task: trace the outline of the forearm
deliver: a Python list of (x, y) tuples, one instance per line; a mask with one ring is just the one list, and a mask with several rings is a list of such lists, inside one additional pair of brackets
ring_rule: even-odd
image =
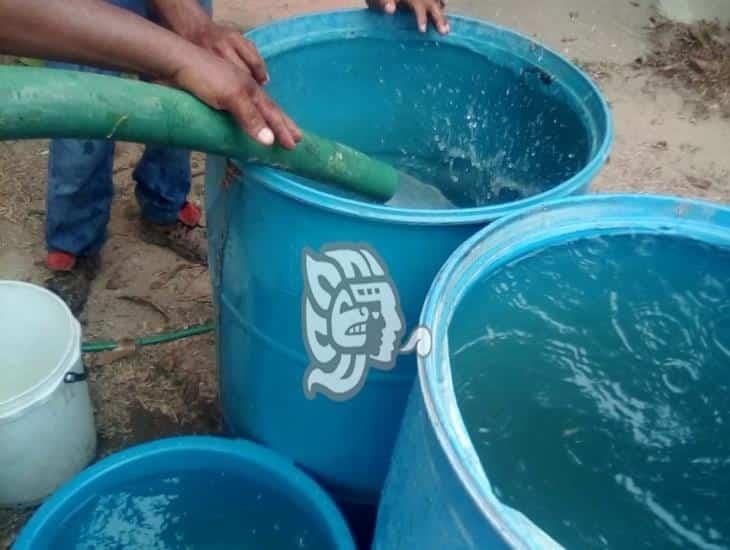
[(185, 65), (204, 55), (202, 50), (173, 33), (130, 12), (98, 0), (0, 0), (0, 52), (40, 58), (68, 61), (145, 74), (160, 79), (170, 79)]
[(200, 35), (205, 31), (211, 20), (209, 16), (197, 0), (149, 0), (149, 4), (154, 10), (163, 24), (177, 34), (194, 43), (198, 43)]

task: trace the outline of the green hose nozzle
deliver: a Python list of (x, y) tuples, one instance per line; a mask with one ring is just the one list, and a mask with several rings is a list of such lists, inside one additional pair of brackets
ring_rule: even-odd
[(0, 66), (0, 140), (46, 138), (105, 139), (154, 144), (205, 152), (275, 167), (309, 178), (331, 182), (383, 201), (389, 200), (397, 190), (398, 174), (394, 168), (346, 146), (306, 132), (295, 150), (288, 150), (276, 145), (267, 148), (259, 144), (238, 127), (228, 114), (212, 109), (188, 93), (168, 87), (112, 76), (44, 68)]

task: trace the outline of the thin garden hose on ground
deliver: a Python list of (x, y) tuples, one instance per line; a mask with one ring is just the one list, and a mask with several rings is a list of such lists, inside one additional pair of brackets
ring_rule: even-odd
[[(141, 337), (134, 340), (135, 346), (149, 346), (167, 343), (195, 336), (214, 332), (214, 323), (198, 324), (185, 329)], [(120, 346), (120, 342), (113, 340), (97, 341), (85, 342), (82, 346), (82, 352), (87, 353), (96, 353), (113, 350)]]

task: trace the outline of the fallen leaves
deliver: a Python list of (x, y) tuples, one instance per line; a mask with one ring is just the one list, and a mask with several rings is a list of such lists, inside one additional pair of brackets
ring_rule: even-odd
[(679, 23), (667, 20), (652, 18), (649, 26), (652, 52), (646, 59), (636, 59), (635, 66), (646, 65), (655, 69), (660, 76), (678, 81), (684, 86), (699, 94), (712, 110), (717, 110), (730, 117), (730, 26), (724, 26), (717, 22), (700, 22), (692, 24)]
[(703, 190), (707, 190), (711, 188), (713, 184), (712, 181), (706, 178), (703, 178), (690, 175), (686, 176), (688, 182), (694, 187)]

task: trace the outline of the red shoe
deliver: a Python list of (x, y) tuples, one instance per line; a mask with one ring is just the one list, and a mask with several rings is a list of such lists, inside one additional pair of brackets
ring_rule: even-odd
[(58, 271), (67, 272), (73, 270), (76, 264), (76, 256), (67, 252), (59, 251), (53, 251), (48, 253), (46, 260), (46, 264), (49, 269), (53, 271)]
[(200, 208), (192, 202), (186, 202), (178, 214), (178, 220), (186, 226), (192, 228), (198, 226), (202, 216)]

